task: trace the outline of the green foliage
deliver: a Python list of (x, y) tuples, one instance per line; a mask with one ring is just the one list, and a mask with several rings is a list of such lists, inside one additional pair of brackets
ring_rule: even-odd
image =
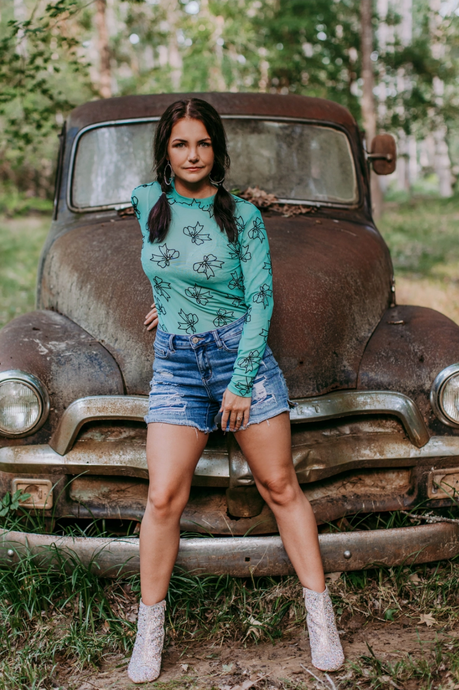
[(5, 495), (0, 501), (0, 517), (4, 518), (18, 509), (20, 504), (20, 500), (26, 501), (32, 495), (22, 492), (21, 490), (17, 490), (12, 496), (9, 491)]
[(299, 93), (336, 100), (350, 109), (356, 117), (360, 118), (360, 109), (357, 95), (356, 82), (360, 75), (360, 65), (358, 56), (360, 51), (360, 30), (359, 3), (352, 0), (347, 0), (337, 3), (332, 0), (315, 0), (305, 3), (300, 0), (283, 0), (275, 5), (268, 4), (267, 12), (257, 18), (260, 37), (267, 48), (266, 58), (269, 64), (270, 86), (274, 91)]
[[(211, 0), (195, 4), (199, 11), (188, 11), (192, 3), (180, 0), (128, 1), (115, 0), (106, 6), (109, 18), (109, 49), (113, 95), (199, 91), (257, 91), (304, 94), (332, 99), (348, 107), (359, 122), (361, 89), (360, 0), (232, 0)], [(0, 155), (0, 181), (9, 180), (23, 192), (33, 190), (34, 196), (50, 197), (56, 148), (55, 134), (70, 108), (99, 95), (99, 42), (95, 0), (22, 0), (30, 16), (24, 21), (14, 20), (11, 0), (0, 0)], [(374, 65), (380, 126), (392, 132), (400, 128), (419, 137), (447, 123), (451, 132), (456, 126), (458, 112), (457, 95), (459, 17), (452, 12), (445, 17), (432, 12), (427, 0), (420, 0), (413, 6), (413, 36), (408, 46), (400, 40), (401, 17), (394, 9), (384, 18), (391, 35), (379, 46), (381, 19), (374, 15)], [(434, 77), (441, 79), (443, 94), (435, 92)]]
[(456, 280), (459, 263), (459, 249), (457, 241), (457, 221), (459, 210), (459, 196), (448, 199), (412, 200), (389, 207), (379, 223), (379, 228), (390, 248), (397, 275), (415, 274), (420, 277), (427, 277)]
[[(69, 110), (78, 104), (82, 93), (77, 87), (82, 81), (89, 85), (87, 66), (80, 56), (80, 41), (72, 29), (82, 5), (81, 0), (55, 0), (44, 7), (37, 2), (28, 19), (21, 21), (11, 18), (11, 5), (2, 12), (0, 48), (0, 154), (2, 162), (0, 169), (0, 179), (12, 181), (16, 188), (26, 190), (33, 186), (40, 194), (50, 195), (54, 155), (56, 134)], [(86, 88), (86, 99), (92, 93)]]
[(56, 0), (47, 5), (43, 14), (37, 19), (34, 15), (26, 21), (11, 20), (7, 22), (7, 31), (0, 41), (0, 113), (4, 121), (2, 146), (4, 150), (11, 144), (22, 153), (33, 144), (37, 136), (43, 136), (56, 126), (54, 117), (57, 112), (65, 112), (74, 105), (53, 78), (60, 73), (62, 60), (74, 73), (80, 73), (84, 68), (78, 58), (77, 52), (78, 40), (62, 31), (62, 23), (80, 9), (80, 0)]
[[(35, 302), (35, 288), (38, 260), (50, 223), (49, 215), (24, 218), (7, 219), (0, 216), (0, 328), (17, 315), (34, 310)], [(30, 198), (23, 201), (34, 202)], [(43, 204), (43, 199), (37, 201)]]

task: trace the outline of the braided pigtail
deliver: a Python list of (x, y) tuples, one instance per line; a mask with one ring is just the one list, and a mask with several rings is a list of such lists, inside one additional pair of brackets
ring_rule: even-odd
[(214, 198), (214, 217), (221, 231), (226, 233), (230, 242), (232, 243), (236, 242), (238, 233), (234, 216), (235, 206), (235, 202), (233, 196), (220, 184), (218, 187), (217, 192)]
[(171, 220), (171, 209), (166, 194), (170, 189), (170, 183), (168, 185), (164, 175), (164, 169), (169, 164), (165, 161), (161, 175), (161, 169), (157, 168), (157, 178), (161, 185), (162, 193), (155, 205), (151, 209), (148, 217), (147, 224), (149, 231), (149, 240), (151, 243), (155, 241), (163, 241), (167, 234)]

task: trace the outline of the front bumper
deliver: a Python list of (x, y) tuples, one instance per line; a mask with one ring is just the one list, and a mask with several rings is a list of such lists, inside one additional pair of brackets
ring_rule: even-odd
[[(419, 564), (451, 558), (459, 554), (459, 525), (448, 523), (438, 523), (430, 525), (394, 529), (328, 534), (319, 535), (319, 540), (325, 572), (338, 572), (358, 570), (381, 565), (388, 566)], [(74, 569), (76, 562), (80, 562), (100, 576), (114, 578), (139, 573), (139, 540), (135, 538), (103, 538), (59, 537), (50, 535), (30, 534), (1, 530), (0, 535), (0, 566), (15, 566), (21, 558), (31, 556), (40, 567), (49, 568), (55, 561), (64, 562), (68, 570)], [(181, 539), (176, 566), (194, 575), (212, 574), (216, 575), (227, 574), (238, 577), (288, 575), (294, 572), (279, 536), (265, 537), (203, 538)]]

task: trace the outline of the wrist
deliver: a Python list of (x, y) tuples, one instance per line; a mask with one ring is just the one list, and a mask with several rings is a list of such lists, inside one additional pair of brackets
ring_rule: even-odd
[(247, 385), (243, 384), (239, 387), (237, 386), (237, 382), (235, 383), (231, 380), (226, 389), (237, 396), (247, 398), (252, 398), (252, 385), (250, 385), (250, 392)]

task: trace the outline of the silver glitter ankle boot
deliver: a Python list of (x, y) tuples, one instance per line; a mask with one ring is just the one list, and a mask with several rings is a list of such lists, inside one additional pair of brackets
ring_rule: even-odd
[(127, 671), (129, 678), (135, 683), (142, 683), (156, 680), (160, 674), (161, 662), (161, 657), (164, 640), (164, 626), (166, 602), (165, 600), (150, 606), (145, 605), (141, 600), (139, 605), (137, 634), (131, 659)]
[(303, 587), (303, 592), (307, 614), (307, 623), (311, 649), (312, 663), (315, 667), (323, 671), (334, 671), (339, 669), (345, 660), (340, 639), (336, 626), (332, 604), (327, 587), (321, 594)]

